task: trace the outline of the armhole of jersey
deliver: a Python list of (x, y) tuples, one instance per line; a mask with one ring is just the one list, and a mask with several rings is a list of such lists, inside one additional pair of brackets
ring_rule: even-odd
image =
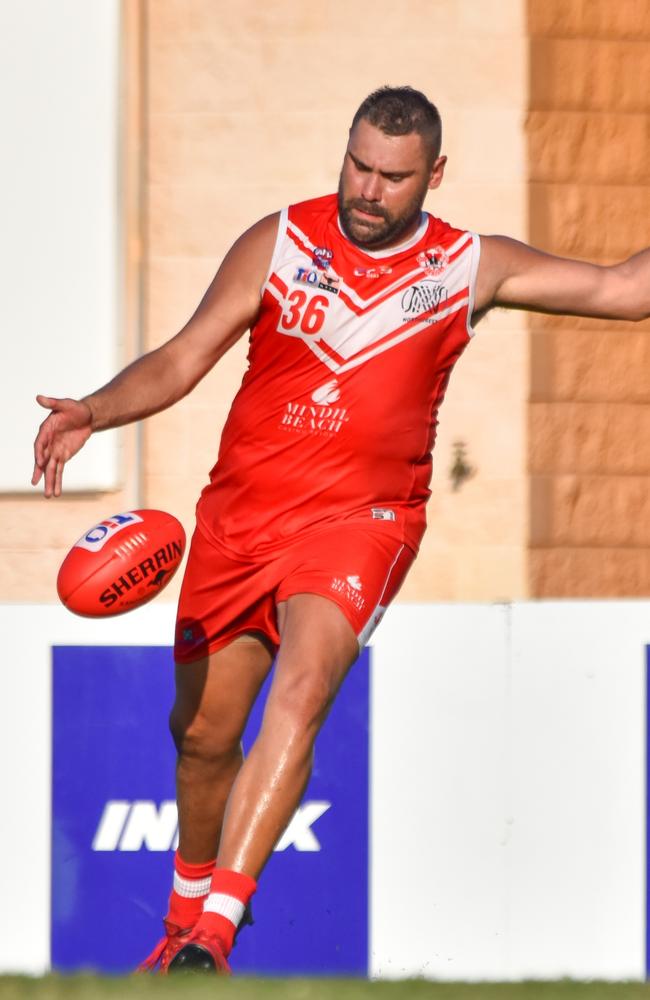
[(288, 208), (284, 207), (280, 213), (278, 223), (278, 229), (269, 268), (266, 275), (260, 291), (261, 296), (263, 294), (271, 275), (274, 271), (279, 257), (281, 247), (287, 227), (288, 221)]
[(480, 237), (475, 233), (471, 233), (472, 243), (469, 282), (469, 300), (467, 312), (467, 333), (470, 338), (474, 337), (476, 333), (471, 324), (474, 308), (477, 276), (481, 250), (480, 241)]

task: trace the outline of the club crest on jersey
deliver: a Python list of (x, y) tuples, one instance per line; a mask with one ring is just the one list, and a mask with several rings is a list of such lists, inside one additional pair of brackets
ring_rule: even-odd
[(443, 273), (449, 262), (449, 257), (446, 251), (441, 247), (429, 248), (417, 255), (417, 259), (418, 265), (431, 277), (437, 277)]
[(304, 267), (298, 267), (293, 278), (293, 282), (310, 286), (330, 293), (336, 295), (339, 291), (338, 285), (340, 280), (337, 276), (326, 271), (320, 271)]

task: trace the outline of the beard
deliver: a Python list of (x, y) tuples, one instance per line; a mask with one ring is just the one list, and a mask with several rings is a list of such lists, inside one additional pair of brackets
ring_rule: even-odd
[[(393, 215), (373, 202), (367, 202), (362, 198), (344, 198), (343, 177), (341, 173), (338, 190), (338, 204), (341, 227), (349, 240), (361, 248), (378, 249), (388, 246), (399, 241), (400, 237), (410, 229), (415, 229), (419, 220), (425, 196), (429, 185), (424, 183), (422, 191), (415, 193), (400, 215)], [(373, 220), (357, 218), (353, 214), (354, 208), (373, 216)]]

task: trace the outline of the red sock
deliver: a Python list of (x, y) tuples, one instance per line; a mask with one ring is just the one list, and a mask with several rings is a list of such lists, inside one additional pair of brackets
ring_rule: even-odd
[(222, 944), (224, 956), (227, 957), (232, 949), (236, 931), (249, 901), (257, 887), (256, 881), (243, 873), (232, 871), (227, 869), (215, 868), (208, 897), (205, 902), (203, 912), (197, 925), (215, 935)]
[(173, 889), (169, 898), (169, 907), (166, 919), (183, 929), (193, 927), (200, 917), (210, 889), (211, 879), (215, 870), (216, 860), (197, 864), (193, 864), (183, 861), (177, 850), (174, 860), (174, 880)]

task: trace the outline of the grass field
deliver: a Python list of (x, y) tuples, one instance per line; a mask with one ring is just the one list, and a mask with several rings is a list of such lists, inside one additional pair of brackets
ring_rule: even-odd
[(513, 983), (499, 984), (432, 983), (423, 981), (383, 982), (369, 982), (362, 980), (251, 979), (189, 978), (166, 978), (138, 976), (113, 978), (83, 975), (79, 976), (48, 976), (40, 979), (23, 977), (0, 977), (0, 1000), (99, 1000), (122, 997), (128, 1000), (181, 997), (188, 1000), (203, 1000), (209, 998), (235, 1000), (650, 1000), (650, 983), (579, 983), (570, 981)]

